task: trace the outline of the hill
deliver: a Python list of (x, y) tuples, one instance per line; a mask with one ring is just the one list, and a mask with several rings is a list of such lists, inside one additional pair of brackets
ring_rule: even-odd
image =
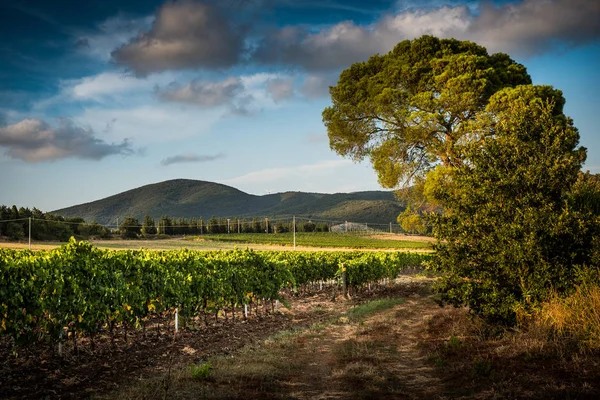
[(141, 220), (146, 214), (156, 218), (166, 215), (173, 217), (195, 218), (226, 217), (290, 217), (294, 215), (331, 220), (346, 220), (358, 222), (385, 223), (394, 222), (403, 208), (391, 192), (379, 191), (327, 194), (318, 193), (290, 192), (278, 193), (260, 196), (246, 193), (232, 187), (212, 182), (182, 179), (176, 179), (140, 187), (99, 200), (53, 211), (53, 213), (69, 217), (81, 217), (90, 222), (96, 221), (102, 224), (111, 224), (127, 216), (132, 216)]

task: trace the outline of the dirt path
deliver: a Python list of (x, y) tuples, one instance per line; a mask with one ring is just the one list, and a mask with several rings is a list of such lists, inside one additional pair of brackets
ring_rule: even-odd
[[(441, 398), (444, 388), (436, 373), (434, 364), (428, 361), (419, 345), (431, 318), (440, 313), (440, 309), (429, 295), (430, 279), (407, 277), (398, 279), (394, 286), (375, 296), (349, 301), (339, 298), (334, 303), (327, 299), (313, 300), (306, 303), (313, 311), (313, 324), (299, 330), (284, 332), (233, 354), (208, 358), (211, 368), (210, 378), (192, 379), (188, 368), (180, 369), (169, 382), (168, 398), (172, 400), (190, 398), (273, 399), (402, 399)], [(121, 398), (130, 399), (158, 399), (153, 393), (161, 392), (156, 380), (134, 388)], [(305, 315), (306, 311), (297, 309), (289, 314), (299, 313)], [(147, 387), (157, 388), (148, 392)], [(319, 313), (323, 318), (314, 318)]]
[(410, 399), (435, 398), (444, 391), (431, 363), (426, 361), (418, 345), (428, 322), (441, 309), (428, 297), (414, 293), (405, 302), (386, 310), (356, 321), (342, 318), (336, 323), (325, 329), (318, 335), (301, 337), (293, 358), (305, 367), (284, 384), (289, 388), (289, 398), (306, 399), (389, 398)]

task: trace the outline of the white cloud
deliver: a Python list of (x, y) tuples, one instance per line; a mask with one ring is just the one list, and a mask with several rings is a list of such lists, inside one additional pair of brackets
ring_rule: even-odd
[(215, 110), (202, 110), (192, 106), (169, 104), (148, 104), (130, 108), (87, 108), (82, 114), (73, 118), (80, 124), (90, 126), (97, 131), (101, 131), (105, 129), (107, 123), (114, 121), (110, 130), (104, 136), (113, 140), (119, 140), (125, 138), (130, 138), (140, 145), (145, 145), (149, 143), (161, 143), (193, 137), (210, 133), (213, 125), (222, 118), (223, 112), (215, 112)]
[(165, 88), (156, 90), (160, 99), (177, 102), (190, 103), (209, 108), (223, 105), (233, 101), (234, 98), (242, 92), (244, 88), (240, 78), (231, 77), (219, 82), (214, 82), (199, 80), (193, 80), (185, 85), (181, 85), (174, 82)]
[(97, 75), (86, 77), (80, 79), (67, 81), (63, 82), (63, 92), (67, 92), (75, 99), (97, 99), (103, 96), (111, 96), (127, 92), (142, 90), (144, 89), (149, 90), (157, 83), (156, 80), (152, 81), (145, 79), (138, 79), (133, 76), (121, 73), (111, 72), (105, 72)]
[(286, 79), (275, 79), (268, 81), (266, 89), (270, 95), (273, 99), (273, 101), (277, 103), (283, 100), (291, 98), (294, 94), (294, 79), (290, 78)]
[(314, 163), (290, 167), (270, 168), (259, 170), (221, 181), (221, 183), (233, 186), (249, 193), (264, 193), (265, 189), (278, 192), (295, 191), (330, 193), (355, 191), (360, 190), (380, 190), (375, 174), (370, 166), (362, 164), (356, 164), (346, 159), (336, 159), (334, 160), (326, 160)]
[(306, 178), (311, 175), (313, 176), (352, 164), (351, 160), (332, 160), (324, 161), (312, 164), (281, 168), (272, 168), (260, 170), (248, 173), (241, 176), (221, 181), (227, 184), (259, 184), (272, 183), (283, 179)]
[(325, 97), (329, 96), (329, 86), (335, 85), (339, 76), (338, 74), (316, 74), (312, 73), (314, 74), (309, 74), (305, 77), (299, 91), (306, 97), (309, 98), (314, 98)]
[(124, 15), (117, 15), (106, 20), (97, 26), (96, 31), (89, 33), (81, 33), (76, 36), (76, 45), (79, 52), (88, 56), (105, 62), (110, 60), (112, 51), (117, 48), (127, 43), (138, 35), (142, 31), (149, 29), (154, 19), (154, 16), (148, 16), (141, 18), (130, 18)]

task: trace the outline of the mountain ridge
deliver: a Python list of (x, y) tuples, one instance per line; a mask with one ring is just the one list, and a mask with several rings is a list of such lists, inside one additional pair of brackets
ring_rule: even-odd
[(357, 222), (387, 223), (396, 221), (397, 215), (405, 209), (390, 191), (367, 191), (329, 194), (323, 193), (292, 191), (261, 195), (253, 195), (227, 185), (206, 181), (186, 179), (174, 179), (141, 186), (97, 200), (51, 211), (66, 217), (81, 217), (90, 222), (96, 221), (102, 224), (115, 223), (117, 219), (131, 216), (141, 220), (146, 215), (156, 218), (166, 215), (176, 218), (242, 217), (266, 217), (281, 218), (299, 215), (332, 220), (346, 220)]

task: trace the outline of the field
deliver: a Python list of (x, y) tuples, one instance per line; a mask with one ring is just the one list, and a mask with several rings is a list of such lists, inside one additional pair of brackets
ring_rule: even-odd
[[(365, 235), (350, 233), (341, 233), (319, 232), (310, 233), (300, 232), (296, 234), (296, 246), (305, 247), (332, 248), (371, 249), (430, 249), (431, 238), (391, 234)], [(293, 246), (294, 240), (292, 233), (271, 234), (235, 234), (204, 235), (195, 237), (191, 240), (198, 241), (220, 242), (246, 244), (262, 244), (286, 246), (290, 247)]]
[[(190, 398), (238, 399), (387, 398), (409, 399), (430, 398), (529, 398), (533, 399), (596, 398), (600, 395), (600, 363), (594, 353), (580, 354), (535, 332), (505, 332), (502, 337), (490, 335), (465, 309), (440, 308), (429, 287), (437, 278), (420, 275), (418, 265), (430, 255), (375, 249), (352, 251), (345, 247), (315, 248), (320, 251), (292, 251), (290, 246), (249, 243), (269, 249), (210, 251), (181, 250), (182, 246), (224, 245), (223, 249), (241, 245), (237, 242), (186, 239), (142, 242), (167, 247), (166, 251), (139, 250), (111, 251), (73, 241), (60, 249), (17, 253), (0, 249), (0, 287), (4, 316), (0, 339), (0, 392), (3, 398), (183, 399)], [(125, 248), (137, 248), (141, 241), (109, 241)], [(180, 329), (175, 333), (175, 318)]]
[[(236, 248), (250, 248), (258, 250), (284, 250), (293, 248), (293, 237), (291, 233), (284, 233), (280, 234), (232, 234), (206, 235), (182, 238), (178, 237), (147, 240), (142, 239), (130, 240), (94, 240), (90, 241), (97, 247), (107, 249), (139, 249), (172, 250), (184, 248), (195, 250), (228, 250)], [(396, 234), (369, 234), (307, 233), (296, 233), (296, 248), (301, 249), (338, 250), (351, 249), (374, 250), (431, 251), (432, 238), (423, 236), (411, 236)], [(33, 242), (31, 246), (33, 250), (44, 250), (59, 247), (64, 243), (56, 242)], [(28, 243), (0, 242), (0, 248), (28, 249)]]

